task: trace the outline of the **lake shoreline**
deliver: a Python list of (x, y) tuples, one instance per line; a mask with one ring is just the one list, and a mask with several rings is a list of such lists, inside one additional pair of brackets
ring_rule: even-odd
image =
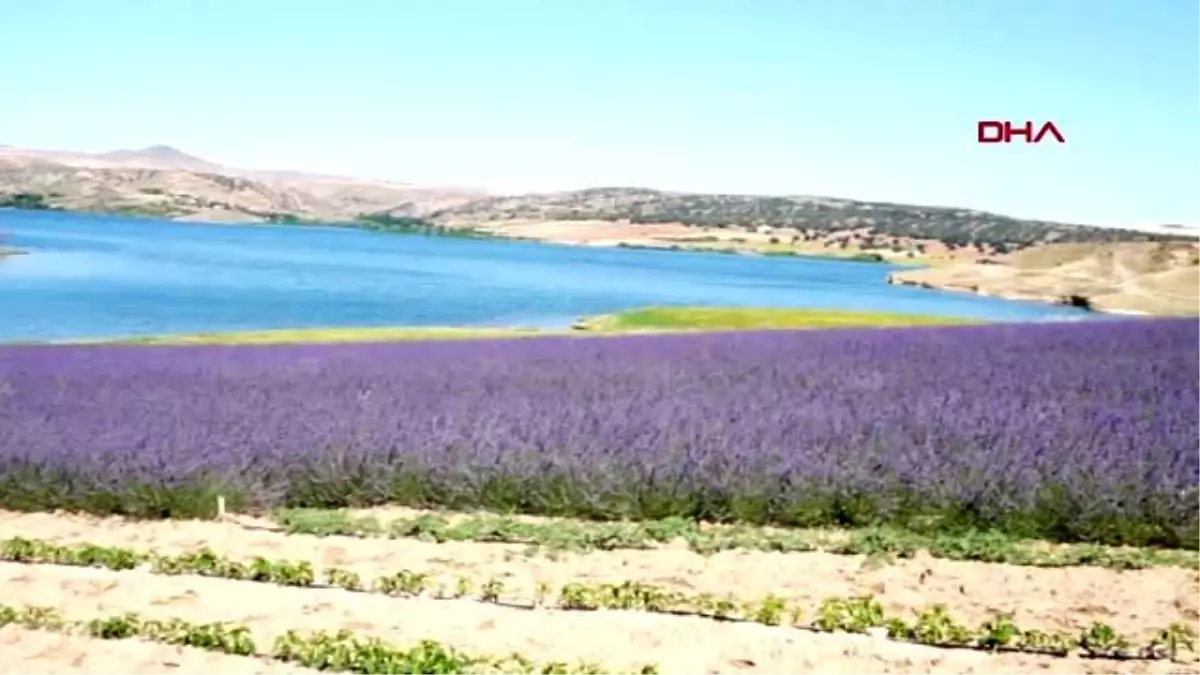
[(979, 289), (975, 287), (948, 284), (940, 285), (922, 281), (908, 280), (889, 274), (887, 284), (929, 290), (973, 295), (978, 297), (995, 298), (1017, 302), (1033, 302), (1055, 306), (1074, 307), (1084, 309), (1090, 313), (1104, 315), (1138, 317), (1180, 318), (1187, 315), (1171, 314), (1161, 314), (1139, 310), (1117, 309), (1110, 309), (1088, 305), (1082, 306), (1068, 296), (1058, 297), (1019, 293), (999, 292)]
[[(1076, 312), (1041, 309), (1031, 304), (968, 300), (887, 290), (882, 280), (898, 266), (842, 265), (842, 257), (797, 255), (794, 263), (770, 263), (764, 260), (718, 260), (719, 256), (668, 256), (643, 254), (616, 246), (590, 252), (578, 242), (526, 240), (526, 247), (505, 237), (474, 241), (442, 241), (440, 236), (376, 237), (338, 226), (252, 227), (160, 227), (165, 221), (88, 214), (11, 211), (0, 216), (23, 249), (36, 248), (34, 259), (6, 266), (4, 275), (22, 279), (16, 303), (0, 316), (0, 335), (6, 341), (45, 341), (209, 333), (292, 326), (390, 326), (393, 332), (411, 333), (413, 324), (458, 334), (500, 324), (569, 330), (572, 323), (589, 324), (600, 313), (647, 306), (842, 308), (877, 314), (927, 315), (993, 321), (1050, 320)], [(112, 314), (103, 310), (112, 292), (120, 291), (130, 312)], [(739, 323), (734, 328), (790, 327)]]
[(962, 264), (942, 267), (892, 271), (887, 276), (887, 284), (1024, 302), (1031, 302), (1082, 309), (1092, 313), (1128, 316), (1188, 317), (1200, 316), (1200, 295), (1197, 291), (1200, 274), (1200, 255), (1195, 244), (1126, 243), (1086, 248), (1069, 245), (1050, 245), (984, 264)]
[[(0, 210), (65, 213), (69, 214), (111, 216), (148, 221), (160, 221), (183, 224), (236, 227), (240, 226), (317, 227), (357, 230), (393, 234), (466, 239), (512, 241), (569, 246), (698, 253), (717, 255), (737, 255), (826, 260), (891, 265), (914, 269), (945, 264), (945, 260), (917, 255), (910, 257), (886, 254), (871, 250), (856, 250), (847, 254), (772, 245), (749, 245), (735, 238), (722, 242), (723, 246), (705, 245), (709, 243), (686, 238), (648, 241), (639, 236), (626, 236), (581, 240), (540, 235), (534, 236), (506, 232), (501, 228), (490, 228), (485, 224), (432, 224), (428, 227), (419, 227), (408, 224), (394, 226), (389, 221), (364, 217), (357, 220), (318, 221), (295, 218), (272, 219), (264, 216), (241, 213), (223, 213), (219, 218), (210, 213), (175, 215), (143, 212), (135, 210), (83, 210), (58, 207), (30, 208), (7, 206)], [(622, 223), (612, 222), (612, 227), (621, 227)], [(417, 219), (393, 219), (398, 222)]]
[[(221, 225), (248, 224), (284, 225), (297, 227), (314, 226), (436, 237), (529, 242), (537, 244), (582, 247), (782, 258), (884, 265), (901, 268), (885, 277), (886, 284), (968, 294), (1017, 302), (1032, 302), (1045, 305), (1078, 308), (1094, 313), (1134, 316), (1191, 316), (1186, 314), (1107, 306), (1095, 302), (1086, 294), (1069, 293), (1065, 287), (1041, 293), (1021, 293), (953, 283), (929, 282), (926, 278), (938, 279), (948, 270), (967, 268), (988, 260), (975, 257), (949, 258), (888, 254), (866, 249), (838, 253), (758, 242), (752, 245), (743, 240), (729, 239), (714, 243), (698, 238), (645, 239), (635, 236), (579, 240), (548, 235), (538, 232), (521, 234), (505, 231), (502, 226), (491, 227), (481, 224), (439, 225), (417, 229), (406, 219), (396, 219), (397, 228), (385, 220), (365, 218), (354, 221), (315, 222), (301, 221), (244, 221), (209, 222), (185, 216), (170, 219), (174, 222)], [(614, 221), (613, 228), (622, 226)]]
[[(937, 262), (915, 258), (897, 260), (878, 254), (858, 253), (842, 254), (787, 250), (756, 250), (749, 248), (700, 246), (683, 242), (638, 243), (632, 240), (577, 241), (510, 235), (499, 232), (469, 229), (458, 232), (463, 228), (445, 227), (432, 231), (392, 230), (372, 221), (333, 221), (329, 222), (287, 221), (276, 222), (254, 217), (231, 220), (204, 220), (188, 216), (168, 217), (116, 211), (98, 214), (149, 220), (163, 220), (174, 223), (219, 226), (234, 226), (323, 227), (415, 236), (522, 241), (537, 244), (592, 248), (603, 248), (761, 257), (786, 258), (888, 265), (904, 268), (899, 274), (937, 267)], [(893, 272), (886, 277), (886, 284), (977, 295), (981, 297), (993, 297), (1005, 300), (1063, 306), (1079, 306), (1057, 299), (1034, 295), (994, 293), (952, 285), (936, 285), (921, 281), (911, 281)], [(1083, 307), (1091, 312), (1155, 317), (1155, 313), (1132, 310), (1107, 311), (1090, 307)], [(7, 255), (28, 254), (23, 249), (0, 249), (0, 260)], [(67, 209), (36, 209), (68, 213), (97, 214)]]
[(777, 330), (875, 329), (983, 325), (989, 322), (955, 317), (896, 313), (790, 308), (645, 307), (584, 317), (565, 327), (541, 328), (515, 325), (490, 327), (467, 326), (402, 326), (290, 328), (179, 334), (85, 338), (48, 341), (26, 341), (19, 344), (200, 345), (204, 344), (245, 345), (441, 341), (507, 339), (530, 337), (612, 337), (626, 335), (655, 335)]

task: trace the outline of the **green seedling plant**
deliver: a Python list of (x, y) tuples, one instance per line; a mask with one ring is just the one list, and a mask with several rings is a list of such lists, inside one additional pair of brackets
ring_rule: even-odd
[(1106, 624), (1099, 622), (1095, 622), (1080, 635), (1079, 646), (1087, 656), (1105, 658), (1126, 658), (1129, 645), (1128, 640)]
[(128, 613), (123, 615), (94, 619), (87, 623), (87, 632), (92, 637), (108, 640), (127, 639), (139, 637), (143, 629), (142, 623), (139, 616), (133, 613)]
[(172, 556), (150, 556), (151, 570), (156, 573), (169, 575), (196, 574), (203, 576), (241, 580), (250, 578), (249, 569), (245, 564), (230, 560), (208, 549), (203, 549), (199, 551)]
[(1190, 628), (1180, 623), (1174, 623), (1160, 631), (1147, 647), (1143, 648), (1142, 656), (1149, 659), (1162, 658), (1177, 659), (1182, 650), (1195, 651), (1196, 645), (1195, 639), (1196, 635)]
[(916, 642), (914, 628), (899, 617), (890, 617), (885, 620), (884, 626), (888, 638), (893, 640), (905, 642)]
[(599, 604), (595, 599), (591, 589), (582, 583), (573, 582), (565, 585), (561, 591), (558, 604), (563, 609), (589, 611), (599, 609)]
[[(348, 631), (303, 633), (290, 631), (277, 638), (270, 652), (259, 652), (249, 628), (223, 622), (193, 623), (181, 619), (147, 620), (132, 612), (80, 621), (65, 621), (54, 608), (0, 605), (0, 626), (18, 625), (28, 629), (85, 634), (93, 638), (107, 640), (139, 639), (237, 656), (264, 656), (282, 662), (318, 670), (376, 675), (399, 673), (459, 674), (464, 673), (500, 673), (581, 675), (616, 671), (594, 664), (583, 663), (573, 666), (558, 662), (537, 663), (516, 654), (501, 658), (468, 655), (433, 641), (422, 641), (409, 648), (399, 647), (373, 637), (360, 637)], [(635, 671), (649, 675), (658, 672), (654, 664), (645, 664)]]
[(549, 584), (543, 581), (539, 581), (536, 586), (535, 593), (534, 605), (538, 607), (545, 607), (551, 592)]
[(14, 625), (29, 629), (60, 630), (64, 625), (64, 621), (55, 608), (31, 606), (27, 607), (16, 607), (0, 605), (0, 627)]
[(493, 578), (484, 583), (481, 587), (481, 598), (483, 602), (498, 603), (504, 591), (504, 582)]
[(995, 616), (982, 624), (979, 631), (978, 643), (980, 647), (992, 651), (998, 651), (1010, 648), (1014, 645), (1020, 636), (1020, 631), (1014, 622), (1012, 614), (1004, 613)]
[(375, 592), (398, 597), (415, 597), (423, 595), (431, 588), (432, 583), (430, 575), (406, 570), (402, 570), (394, 574), (381, 577), (375, 580), (372, 586)]
[[(690, 612), (720, 620), (727, 620), (739, 616), (739, 604), (736, 599), (729, 596), (717, 596), (706, 592), (693, 597), (687, 604), (694, 609)], [(680, 613), (687, 611), (681, 609)]]
[(848, 599), (844, 604), (849, 620), (848, 631), (855, 633), (866, 633), (868, 629), (883, 626), (886, 620), (884, 609), (880, 603), (870, 596), (857, 596)]
[(954, 620), (948, 613), (944, 605), (938, 604), (928, 608), (920, 613), (912, 630), (912, 634), (915, 641), (927, 645), (960, 647), (967, 646), (975, 641), (970, 630), (965, 626)]
[(1059, 632), (1053, 632), (1049, 633), (1034, 629), (1020, 631), (1018, 646), (1019, 651), (1054, 656), (1067, 656), (1078, 644), (1078, 638)]
[(364, 588), (359, 574), (352, 571), (334, 567), (325, 569), (325, 578), (328, 584), (352, 592), (360, 592)]
[(867, 633), (870, 628), (884, 627), (887, 621), (882, 605), (870, 596), (857, 596), (848, 598), (829, 598), (822, 602), (814, 626), (818, 631), (831, 632)]
[(775, 626), (781, 625), (788, 610), (788, 602), (782, 598), (773, 595), (769, 595), (760, 601), (752, 604), (747, 614), (755, 621), (764, 625)]
[[(641, 581), (626, 581), (614, 583), (568, 583), (555, 593), (545, 582), (539, 583), (533, 599), (523, 606), (518, 600), (506, 599), (506, 604), (528, 608), (547, 607), (568, 610), (626, 610), (697, 615), (722, 620), (749, 621), (771, 626), (783, 625), (785, 618), (795, 628), (827, 632), (866, 633), (882, 627), (891, 639), (943, 647), (962, 647), (993, 651), (1003, 650), (1062, 656), (1077, 650), (1093, 658), (1175, 659), (1183, 650), (1195, 650), (1194, 632), (1180, 623), (1160, 630), (1151, 641), (1136, 649), (1128, 638), (1099, 622), (1076, 634), (1019, 628), (1010, 614), (997, 614), (973, 630), (952, 617), (945, 606), (937, 605), (922, 610), (911, 625), (897, 616), (888, 616), (881, 604), (871, 596), (831, 597), (821, 603), (811, 624), (802, 624), (803, 608), (776, 595), (744, 600), (704, 593), (690, 594)], [(118, 571), (134, 569), (149, 561), (150, 572), (168, 575), (187, 574), (298, 587), (323, 586), (402, 597), (422, 596), (434, 587), (432, 575), (407, 569), (379, 577), (367, 585), (357, 573), (333, 566), (317, 573), (309, 563), (255, 558), (246, 564), (206, 549), (172, 556), (89, 544), (66, 545), (16, 538), (0, 542), (0, 559), (12, 562), (100, 567)], [(505, 583), (497, 578), (476, 580), (460, 575), (452, 595), (439, 586), (435, 597), (497, 603), (505, 593)], [(36, 615), (23, 614), (21, 621), (42, 622)], [(215, 636), (223, 635), (218, 627), (205, 628)]]

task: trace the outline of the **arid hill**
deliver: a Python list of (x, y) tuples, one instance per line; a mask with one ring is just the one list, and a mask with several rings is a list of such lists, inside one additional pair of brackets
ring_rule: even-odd
[(677, 193), (638, 188), (596, 188), (562, 193), (485, 198), (435, 212), (430, 217), (449, 223), (498, 224), (508, 221), (539, 222), (619, 221), (632, 225), (681, 225), (697, 230), (738, 230), (754, 232), (767, 228), (806, 235), (809, 241), (838, 233), (858, 233), (885, 240), (899, 239), (938, 242), (954, 247), (976, 246), (1000, 253), (1052, 242), (1168, 241), (1178, 238), (1171, 235), (1020, 219), (974, 210), (802, 196), (768, 196)]
[(1189, 232), (1145, 232), (1020, 219), (974, 210), (804, 196), (769, 196), (679, 193), (640, 188), (598, 188), (547, 194), (490, 197), (483, 190), (454, 187), (434, 187), (286, 171), (250, 170), (224, 166), (162, 144), (137, 150), (118, 150), (97, 154), (0, 146), (0, 201), (22, 195), (53, 207), (82, 210), (129, 212), (177, 218), (228, 220), (344, 220), (367, 214), (426, 218), (448, 226), (472, 227), (497, 234), (582, 243), (635, 243), (704, 249), (706, 243), (754, 249), (756, 244), (791, 244), (794, 249), (826, 248), (849, 253), (878, 250), (885, 257), (897, 255), (926, 256), (930, 248), (993, 255), (1047, 243), (1188, 240)]
[(142, 214), (176, 219), (243, 222), (302, 219), (335, 221), (352, 219), (361, 214), (384, 211), (401, 212), (416, 216), (483, 197), (483, 191), (464, 188), (442, 188), (291, 172), (257, 171), (225, 167), (166, 146), (93, 154), (25, 149), (0, 146), (0, 203), (23, 196), (27, 203), (74, 210)]
[(1159, 242), (1153, 243), (1079, 244), (1052, 244), (1018, 252), (1007, 256), (942, 267), (897, 272), (890, 275), (890, 283), (977, 293), (1006, 298), (1043, 301), (1084, 306), (1107, 312), (1183, 315), (1200, 315), (1200, 245), (1194, 243)]

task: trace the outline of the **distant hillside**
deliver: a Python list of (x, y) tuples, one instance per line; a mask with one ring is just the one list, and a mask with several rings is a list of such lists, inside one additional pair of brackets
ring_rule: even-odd
[(0, 205), (136, 214), (188, 220), (229, 221), (350, 221), (365, 213), (392, 212), (418, 216), (484, 196), (478, 189), (430, 187), (283, 171), (259, 171), (230, 168), (188, 154), (169, 146), (161, 145), (135, 150), (119, 150), (96, 154), (28, 149), (0, 145)]
[(483, 223), (502, 221), (626, 221), (632, 224), (677, 224), (706, 229), (739, 229), (782, 228), (823, 237), (835, 232), (854, 231), (880, 236), (936, 241), (955, 246), (985, 245), (1001, 252), (1052, 242), (1165, 241), (1187, 239), (1186, 235), (1157, 234), (1014, 218), (975, 210), (815, 197), (677, 193), (638, 188), (596, 188), (563, 193), (486, 198), (432, 213), (430, 217), (444, 222)]
[(1103, 310), (1166, 314), (1196, 314), (1200, 309), (1200, 267), (1196, 233), (1165, 224), (1155, 233), (1020, 219), (975, 210), (815, 197), (677, 193), (641, 188), (595, 188), (570, 192), (494, 197), (472, 189), (427, 187), (287, 171), (265, 171), (230, 168), (161, 144), (147, 148), (91, 154), (0, 146), (0, 206), (138, 214), (192, 221), (347, 222), (374, 229), (460, 236), (499, 236), (572, 244), (781, 256), (830, 256), (865, 262), (920, 263), (927, 268), (891, 274), (892, 283), (1087, 306)]
[(123, 166), (131, 166), (196, 172), (223, 173), (224, 167), (188, 154), (167, 145), (157, 145), (137, 150), (117, 150), (98, 154), (93, 157), (101, 161)]
[(501, 236), (590, 245), (616, 245), (784, 255), (832, 255), (870, 259), (916, 259), (930, 264), (998, 255), (1047, 243), (1195, 241), (1195, 233), (1165, 229), (1155, 233), (1020, 219), (975, 210), (816, 197), (678, 193), (641, 188), (594, 188), (570, 192), (493, 197), (475, 189), (431, 187), (286, 171), (251, 170), (228, 167), (162, 144), (145, 148), (96, 153), (0, 147), (0, 204), (142, 214), (188, 220), (243, 221), (346, 221), (370, 214), (381, 222), (418, 218), (449, 228), (462, 228)]
[(6, 200), (17, 206), (32, 208), (46, 207), (73, 210), (138, 214), (175, 218), (206, 214), (217, 220), (268, 220), (288, 214), (334, 217), (336, 213), (327, 205), (303, 193), (272, 187), (249, 179), (213, 174), (174, 170), (142, 168), (96, 168), (74, 167), (41, 160), (28, 160), (0, 157), (0, 205)]

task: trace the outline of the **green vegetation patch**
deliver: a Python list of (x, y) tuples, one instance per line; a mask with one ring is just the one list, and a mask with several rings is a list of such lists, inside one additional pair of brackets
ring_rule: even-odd
[(922, 551), (936, 558), (1041, 567), (1093, 566), (1124, 570), (1163, 566), (1200, 569), (1200, 557), (1194, 551), (1078, 544), (1049, 544), (1043, 541), (1022, 539), (997, 531), (942, 532), (926, 534), (890, 527), (872, 527), (846, 530), (773, 528), (759, 526), (702, 524), (681, 517), (647, 521), (603, 522), (568, 519), (532, 519), (490, 514), (461, 514), (448, 516), (430, 513), (384, 520), (343, 510), (317, 509), (283, 509), (274, 516), (288, 533), (321, 536), (409, 538), (438, 542), (455, 541), (506, 543), (531, 546), (530, 554), (541, 552), (551, 556), (560, 551), (583, 552), (598, 550), (647, 550), (681, 541), (692, 551), (705, 555), (727, 550), (751, 550), (792, 553), (817, 551), (835, 554), (872, 556), (877, 559), (910, 558)]
[(0, 195), (0, 208), (12, 208), (26, 210), (51, 210), (52, 207), (47, 200), (46, 196), (38, 193), (16, 193), (8, 195)]
[(381, 232), (470, 239), (486, 239), (497, 238), (494, 234), (476, 228), (464, 227), (452, 227), (436, 223), (420, 218), (404, 216), (395, 216), (384, 213), (367, 213), (359, 215), (355, 221), (348, 223), (338, 223), (342, 225)]
[[(269, 652), (257, 646), (249, 628), (226, 622), (197, 623), (178, 618), (157, 620), (130, 613), (80, 620), (66, 620), (52, 607), (0, 605), (0, 627), (14, 625), (28, 629), (82, 635), (104, 640), (141, 640), (237, 656), (251, 657), (255, 656), (322, 671), (380, 675), (395, 673), (459, 674), (474, 673), (571, 674), (596, 674), (614, 671), (592, 664), (536, 663), (517, 654), (499, 658), (469, 655), (431, 640), (423, 640), (411, 647), (397, 646), (373, 637), (360, 637), (349, 631), (288, 631), (277, 638)], [(648, 665), (638, 672), (646, 674), (657, 672), (654, 666)]]
[[(983, 322), (960, 318), (890, 313), (853, 312), (817, 309), (723, 308), (686, 307), (650, 307), (583, 319), (574, 325), (576, 332), (611, 334), (655, 330), (666, 332), (706, 330), (807, 329), (850, 327), (892, 327), (978, 324)], [(570, 331), (512, 327), (398, 327), (329, 327), (218, 332), (72, 341), (78, 343), (145, 344), (150, 345), (212, 345), (367, 342), (500, 339), (518, 337), (568, 335)]]
[(895, 313), (869, 312), (800, 308), (658, 307), (650, 307), (620, 312), (581, 321), (578, 328), (588, 330), (687, 329), (692, 330), (791, 329), (811, 329), (815, 328), (962, 325), (978, 324), (983, 322), (961, 318)]

